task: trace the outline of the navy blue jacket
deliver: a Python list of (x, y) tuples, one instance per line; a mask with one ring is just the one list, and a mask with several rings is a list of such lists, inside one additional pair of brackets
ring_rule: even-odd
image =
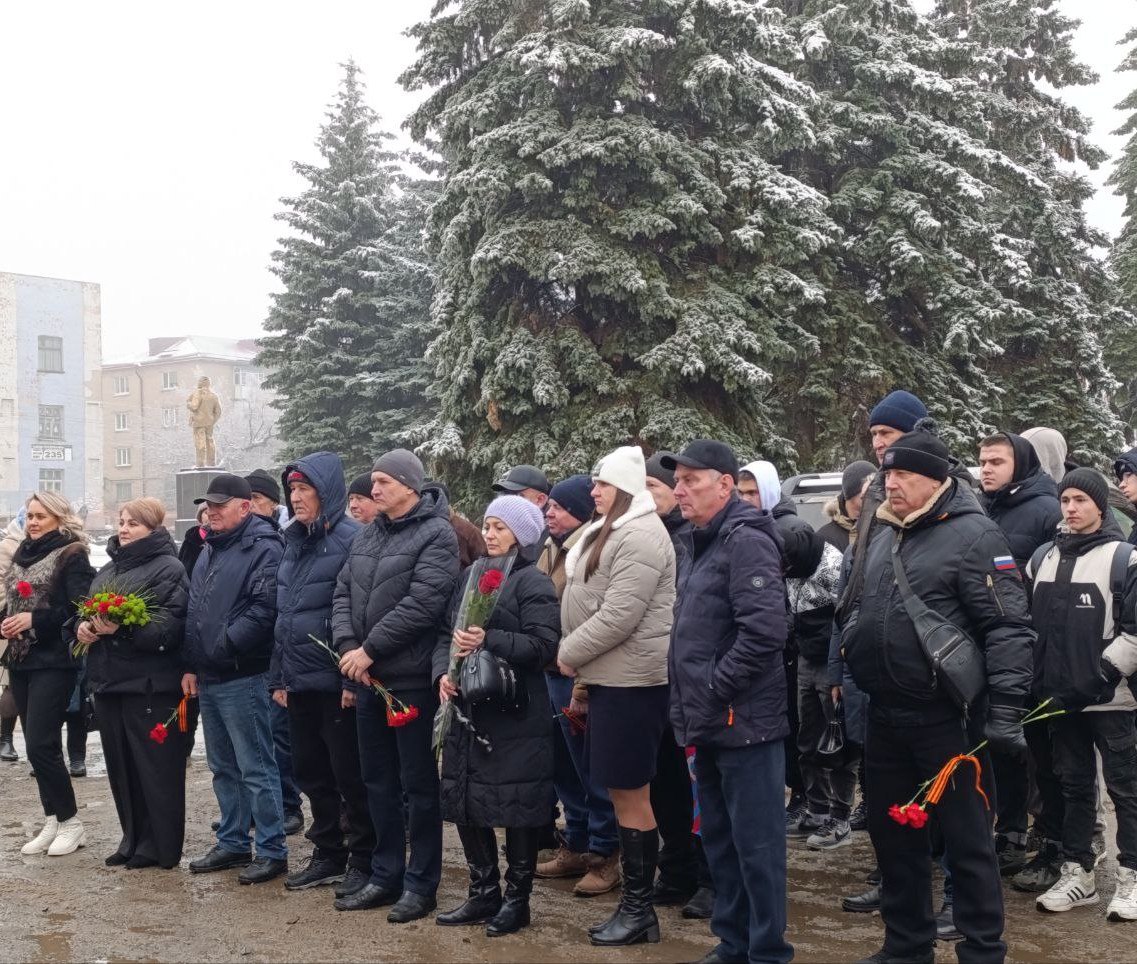
[(670, 717), (679, 746), (742, 747), (781, 739), (788, 734), (786, 679), (783, 654), (788, 629), (780, 543), (774, 519), (735, 496), (707, 527), (698, 530), (689, 524), (678, 531), (678, 588), (669, 658), (671, 693)]
[(193, 571), (186, 625), (185, 647), (188, 669), (206, 682), (220, 682), (267, 672), (273, 648), (273, 633), (276, 615), (276, 586), (277, 570), (283, 550), (283, 539), (277, 526), (252, 513), (236, 528), (228, 532), (209, 534)]
[(1002, 530), (1017, 565), (1023, 570), (1039, 546), (1056, 539), (1058, 525), (1062, 518), (1056, 482), (1044, 471), (1032, 445), (1020, 436), (1008, 433), (1014, 454), (1015, 469), (1011, 481), (1003, 488), (993, 493), (980, 493), (980, 502), (988, 515)]
[(346, 560), (353, 540), (362, 527), (346, 514), (346, 484), (340, 456), (330, 452), (316, 452), (286, 466), (283, 474), (284, 492), (288, 492), (287, 477), (293, 471), (300, 471), (311, 481), (320, 499), (320, 517), (309, 527), (294, 519), (284, 530), (285, 549), (277, 574), (277, 611), (273, 657), (269, 678), (270, 689), (283, 688), (290, 692), (338, 692), (346, 684), (329, 654), (310, 639), (311, 635), (332, 646), (331, 618), (333, 594), (338, 574)]
[(333, 598), (332, 629), (335, 646), (341, 655), (361, 646), (375, 663), (370, 673), (391, 689), (426, 689), (431, 687), (431, 666), (437, 635), (459, 575), (458, 541), (449, 518), (449, 503), (443, 490), (430, 484), (423, 489), (419, 502), (406, 515), (393, 520), (380, 513), (371, 525), (364, 527), (355, 539), (339, 575)]

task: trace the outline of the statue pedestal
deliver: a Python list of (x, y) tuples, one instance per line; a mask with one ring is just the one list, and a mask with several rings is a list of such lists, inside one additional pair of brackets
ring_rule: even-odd
[(196, 516), (198, 508), (193, 501), (204, 496), (212, 480), (218, 476), (224, 474), (224, 470), (214, 467), (204, 467), (179, 470), (175, 475), (176, 493), (176, 509), (175, 538), (180, 541), (188, 530), (196, 525)]

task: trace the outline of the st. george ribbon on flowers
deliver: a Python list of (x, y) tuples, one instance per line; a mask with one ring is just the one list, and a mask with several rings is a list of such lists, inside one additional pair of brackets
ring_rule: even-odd
[[(976, 754), (988, 745), (986, 738), (967, 753), (958, 755), (948, 760), (934, 776), (920, 785), (911, 799), (905, 805), (894, 804), (889, 807), (888, 816), (896, 823), (918, 829), (926, 825), (929, 816), (926, 807), (939, 803), (958, 767), (965, 763), (973, 766), (975, 773), (975, 788), (983, 799), (986, 807), (990, 810), (990, 802), (981, 785), (982, 768)], [(1023, 726), (1065, 714), (1065, 710), (1043, 712), (1052, 701), (1049, 697), (1033, 709), (1022, 720)]]
[[(516, 553), (512, 551), (504, 556), (479, 558), (470, 566), (461, 603), (452, 628), (457, 631), (475, 627), (485, 629), (516, 558)], [(489, 740), (477, 731), (469, 719), (456, 704), (457, 700), (452, 699), (441, 703), (434, 719), (432, 741), (436, 759), (440, 757), (447, 734), (454, 718), (466, 727), (475, 741), (488, 751), (493, 750)], [(456, 646), (452, 642), (447, 676), (456, 687), (459, 681), (462, 658)]]
[[(405, 726), (420, 716), (420, 711), (416, 706), (407, 704), (397, 697), (378, 680), (368, 675), (364, 681), (372, 690), (375, 694), (383, 699), (386, 705), (386, 717), (388, 725), (392, 727), (398, 727)], [(309, 633), (309, 638), (327, 652), (338, 668), (340, 657), (329, 644)]]

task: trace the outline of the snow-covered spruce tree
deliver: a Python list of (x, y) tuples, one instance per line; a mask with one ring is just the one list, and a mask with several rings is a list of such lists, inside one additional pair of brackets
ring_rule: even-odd
[[(1108, 182), (1125, 202), (1124, 223), (1111, 251), (1111, 265), (1117, 277), (1119, 295), (1123, 306), (1131, 312), (1137, 312), (1137, 89), (1117, 104), (1118, 109), (1130, 113), (1125, 123), (1114, 133), (1128, 137)], [(1120, 413), (1128, 425), (1131, 440), (1137, 427), (1137, 326), (1116, 326), (1107, 339), (1107, 356), (1111, 367), (1122, 384), (1118, 397)], [(1137, 28), (1128, 32), (1120, 43), (1131, 46), (1117, 69), (1121, 71), (1137, 71)]]
[(276, 216), (292, 229), (273, 254), (273, 270), (284, 286), (274, 297), (258, 359), (270, 371), (266, 384), (278, 393), (283, 458), (291, 458), (323, 448), (340, 453), (349, 471), (367, 469), (378, 452), (393, 446), (425, 409), (426, 371), (423, 357), (430, 335), (431, 275), (425, 248), (425, 222), (432, 183), (413, 180), (405, 173), (398, 154), (385, 147), (391, 136), (380, 130), (377, 115), (366, 105), (360, 69), (348, 62), (339, 92), (316, 141), (323, 163), (293, 165), (308, 184), (299, 196), (282, 200), (287, 208)]
[(597, 456), (621, 443), (675, 448), (702, 434), (727, 439), (744, 452), (792, 458), (784, 413), (796, 400), (785, 396), (773, 374), (779, 364), (816, 347), (795, 321), (801, 308), (823, 298), (809, 263), (836, 235), (820, 194), (770, 163), (772, 157), (812, 144), (812, 92), (785, 72), (800, 52), (775, 10), (762, 3), (648, 0), (440, 0), (427, 21), (413, 28), (420, 57), (401, 79), (408, 89), (436, 88), (408, 122), (417, 139), (435, 143), (448, 169), (432, 222), (440, 250), (434, 320), (441, 334), (430, 349), (442, 414), (422, 448), (461, 500), (484, 501), (492, 476), (507, 465), (530, 461), (558, 475), (589, 469)]
[(1095, 83), (1098, 76), (1077, 58), (1072, 43), (1078, 22), (1063, 15), (1056, 0), (939, 0), (932, 20), (938, 34), (955, 45), (959, 60), (948, 68), (954, 75), (975, 81), (983, 104), (983, 128), (988, 144), (1027, 170), (1038, 181), (1026, 190), (994, 194), (988, 209), (991, 228), (1015, 255), (987, 266), (986, 278), (1018, 306), (997, 336), (1003, 352), (989, 364), (989, 374), (1002, 390), (991, 419), (1003, 428), (1020, 430), (1031, 425), (1050, 425), (1063, 431), (1079, 461), (1111, 458), (1121, 440), (1118, 420), (1109, 403), (1116, 384), (1102, 355), (1108, 334), (1132, 329), (1133, 319), (1118, 307), (1114, 281), (1099, 254), (1109, 239), (1088, 225), (1083, 207), (1095, 188), (1071, 166), (1077, 161), (1095, 170), (1107, 156), (1089, 141), (1090, 120), (1062, 99), (1064, 89)]

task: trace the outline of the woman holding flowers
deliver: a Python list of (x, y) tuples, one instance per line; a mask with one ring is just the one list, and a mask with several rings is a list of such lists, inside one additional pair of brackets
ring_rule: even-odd
[[(88, 648), (88, 682), (94, 697), (109, 780), (122, 830), (122, 841), (104, 863), (133, 869), (154, 866), (174, 868), (181, 860), (185, 818), (185, 735), (178, 726), (165, 724), (181, 700), (181, 651), (187, 602), (187, 577), (168, 529), (164, 528), (165, 507), (158, 499), (147, 497), (127, 502), (119, 510), (117, 535), (108, 541), (109, 562), (96, 574), (87, 599), (106, 593), (144, 600), (144, 617), (135, 602), (133, 615), (126, 623), (118, 613), (75, 618), (70, 626), (76, 645)], [(156, 737), (153, 732), (158, 724), (165, 725)]]
[(73, 613), (73, 601), (87, 593), (93, 573), (81, 521), (71, 510), (69, 502), (57, 493), (40, 492), (27, 499), (25, 537), (17, 548), (5, 578), (6, 616), (0, 624), (0, 632), (9, 642), (5, 658), (10, 671), (10, 679), (46, 819), (42, 830), (21, 849), (25, 855), (43, 854), (59, 857), (73, 852), (85, 843), (85, 831), (77, 816), (75, 796), (62, 751), (61, 727), (77, 680), (77, 668), (63, 634), (63, 625)]
[[(554, 658), (561, 629), (556, 595), (551, 579), (535, 566), (545, 527), (540, 509), (519, 496), (507, 495), (496, 499), (487, 507), (483, 531), (489, 558), (502, 558), (517, 552), (484, 627), (469, 625), (441, 635), (434, 654), (433, 669), (441, 701), (456, 700), (478, 735), (457, 722), (449, 728), (442, 749), (441, 791), (443, 818), (456, 823), (470, 870), (469, 897), (460, 907), (436, 917), (439, 925), (486, 924), (488, 937), (513, 933), (530, 923), (529, 899), (536, 867), (539, 832), (547, 822), (553, 790), (554, 751), (552, 721), (543, 670)], [(480, 649), (509, 663), (517, 678), (519, 698), (508, 708), (490, 703), (468, 706), (448, 675), (452, 649), (467, 660)], [(507, 863), (504, 902), (499, 885), (498, 855), (494, 827), (505, 827)], [(468, 581), (464, 575), (451, 601), (448, 625), (454, 626)], [(497, 592), (496, 579), (484, 587)], [(483, 578), (496, 576), (496, 570), (488, 570)]]
[(624, 886), (620, 903), (612, 918), (589, 931), (593, 944), (612, 946), (659, 940), (659, 927), (652, 901), (659, 838), (649, 792), (668, 712), (667, 659), (676, 591), (676, 565), (673, 544), (646, 486), (646, 466), (641, 448), (621, 447), (600, 460), (593, 472), (593, 497), (600, 517), (587, 527), (566, 558), (562, 614), (564, 635), (557, 658), (561, 673), (588, 685), (589, 719), (586, 736), (591, 780), (608, 788), (618, 821)]

